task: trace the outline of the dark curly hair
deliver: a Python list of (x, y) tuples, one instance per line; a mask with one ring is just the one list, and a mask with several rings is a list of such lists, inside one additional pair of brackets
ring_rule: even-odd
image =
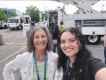
[(76, 39), (79, 46), (79, 51), (76, 55), (76, 58), (73, 64), (72, 65), (73, 67), (71, 71), (70, 72), (72, 76), (72, 78), (77, 79), (75, 78), (82, 79), (82, 76), (84, 72), (84, 69), (85, 65), (89, 60), (91, 56), (91, 52), (86, 48), (85, 43), (85, 39), (83, 35), (80, 31), (75, 28), (74, 28), (70, 27), (72, 28), (67, 28), (63, 30), (60, 34), (58, 38), (58, 54), (59, 56), (57, 64), (58, 62), (57, 66), (59, 70), (62, 66), (63, 68), (63, 64), (65, 64), (67, 60), (68, 57), (65, 55), (61, 49), (60, 45), (61, 43), (60, 39), (62, 34), (65, 32), (69, 32), (75, 35), (75, 39)]

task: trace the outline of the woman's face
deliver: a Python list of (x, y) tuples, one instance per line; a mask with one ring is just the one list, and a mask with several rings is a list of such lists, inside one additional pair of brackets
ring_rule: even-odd
[(40, 50), (45, 50), (48, 42), (46, 32), (42, 29), (37, 30), (34, 34), (34, 38), (33, 41), (35, 48), (35, 49)]
[(77, 52), (78, 54), (79, 49), (79, 45), (76, 43), (78, 43), (76, 39), (75, 40), (75, 35), (70, 32), (65, 32), (61, 35), (60, 40), (60, 45), (61, 49), (66, 56), (71, 57), (76, 57)]

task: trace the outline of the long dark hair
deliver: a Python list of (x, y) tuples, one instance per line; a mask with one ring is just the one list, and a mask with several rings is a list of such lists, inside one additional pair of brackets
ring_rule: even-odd
[[(85, 39), (82, 33), (78, 30), (74, 28), (67, 28), (63, 30), (60, 34), (58, 38), (58, 54), (59, 56), (57, 64), (58, 62), (57, 66), (59, 70), (62, 66), (63, 68), (63, 64), (65, 64), (68, 57), (63, 53), (60, 46), (61, 42), (60, 41), (61, 35), (65, 32), (69, 32), (75, 35), (76, 38), (75, 39), (77, 40), (79, 47), (79, 51), (76, 55), (76, 58), (73, 64), (72, 65), (73, 67), (71, 72), (70, 70), (70, 72), (72, 76), (72, 78), (77, 79), (75, 78), (81, 79), (84, 72), (84, 69), (85, 65), (89, 60), (91, 56), (91, 52), (86, 48), (85, 43)], [(81, 71), (81, 72), (78, 71), (82, 70)]]
[(58, 37), (59, 33), (59, 29), (58, 25), (55, 25), (53, 32), (53, 35), (57, 35)]

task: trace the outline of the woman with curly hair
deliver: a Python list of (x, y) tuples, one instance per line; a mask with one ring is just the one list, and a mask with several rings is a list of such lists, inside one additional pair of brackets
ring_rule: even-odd
[(101, 60), (96, 58), (92, 56), (90, 51), (86, 48), (85, 44), (85, 40), (83, 34), (81, 32), (74, 28), (67, 28), (61, 32), (58, 39), (58, 52), (59, 56), (57, 64), (57, 68), (58, 68), (56, 72), (55, 80), (106, 80), (106, 66), (105, 64), (101, 62)]

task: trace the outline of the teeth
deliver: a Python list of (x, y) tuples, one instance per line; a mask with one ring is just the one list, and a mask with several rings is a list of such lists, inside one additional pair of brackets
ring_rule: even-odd
[(66, 51), (71, 51), (73, 49), (66, 49)]
[(37, 44), (40, 45), (44, 45), (42, 44)]

